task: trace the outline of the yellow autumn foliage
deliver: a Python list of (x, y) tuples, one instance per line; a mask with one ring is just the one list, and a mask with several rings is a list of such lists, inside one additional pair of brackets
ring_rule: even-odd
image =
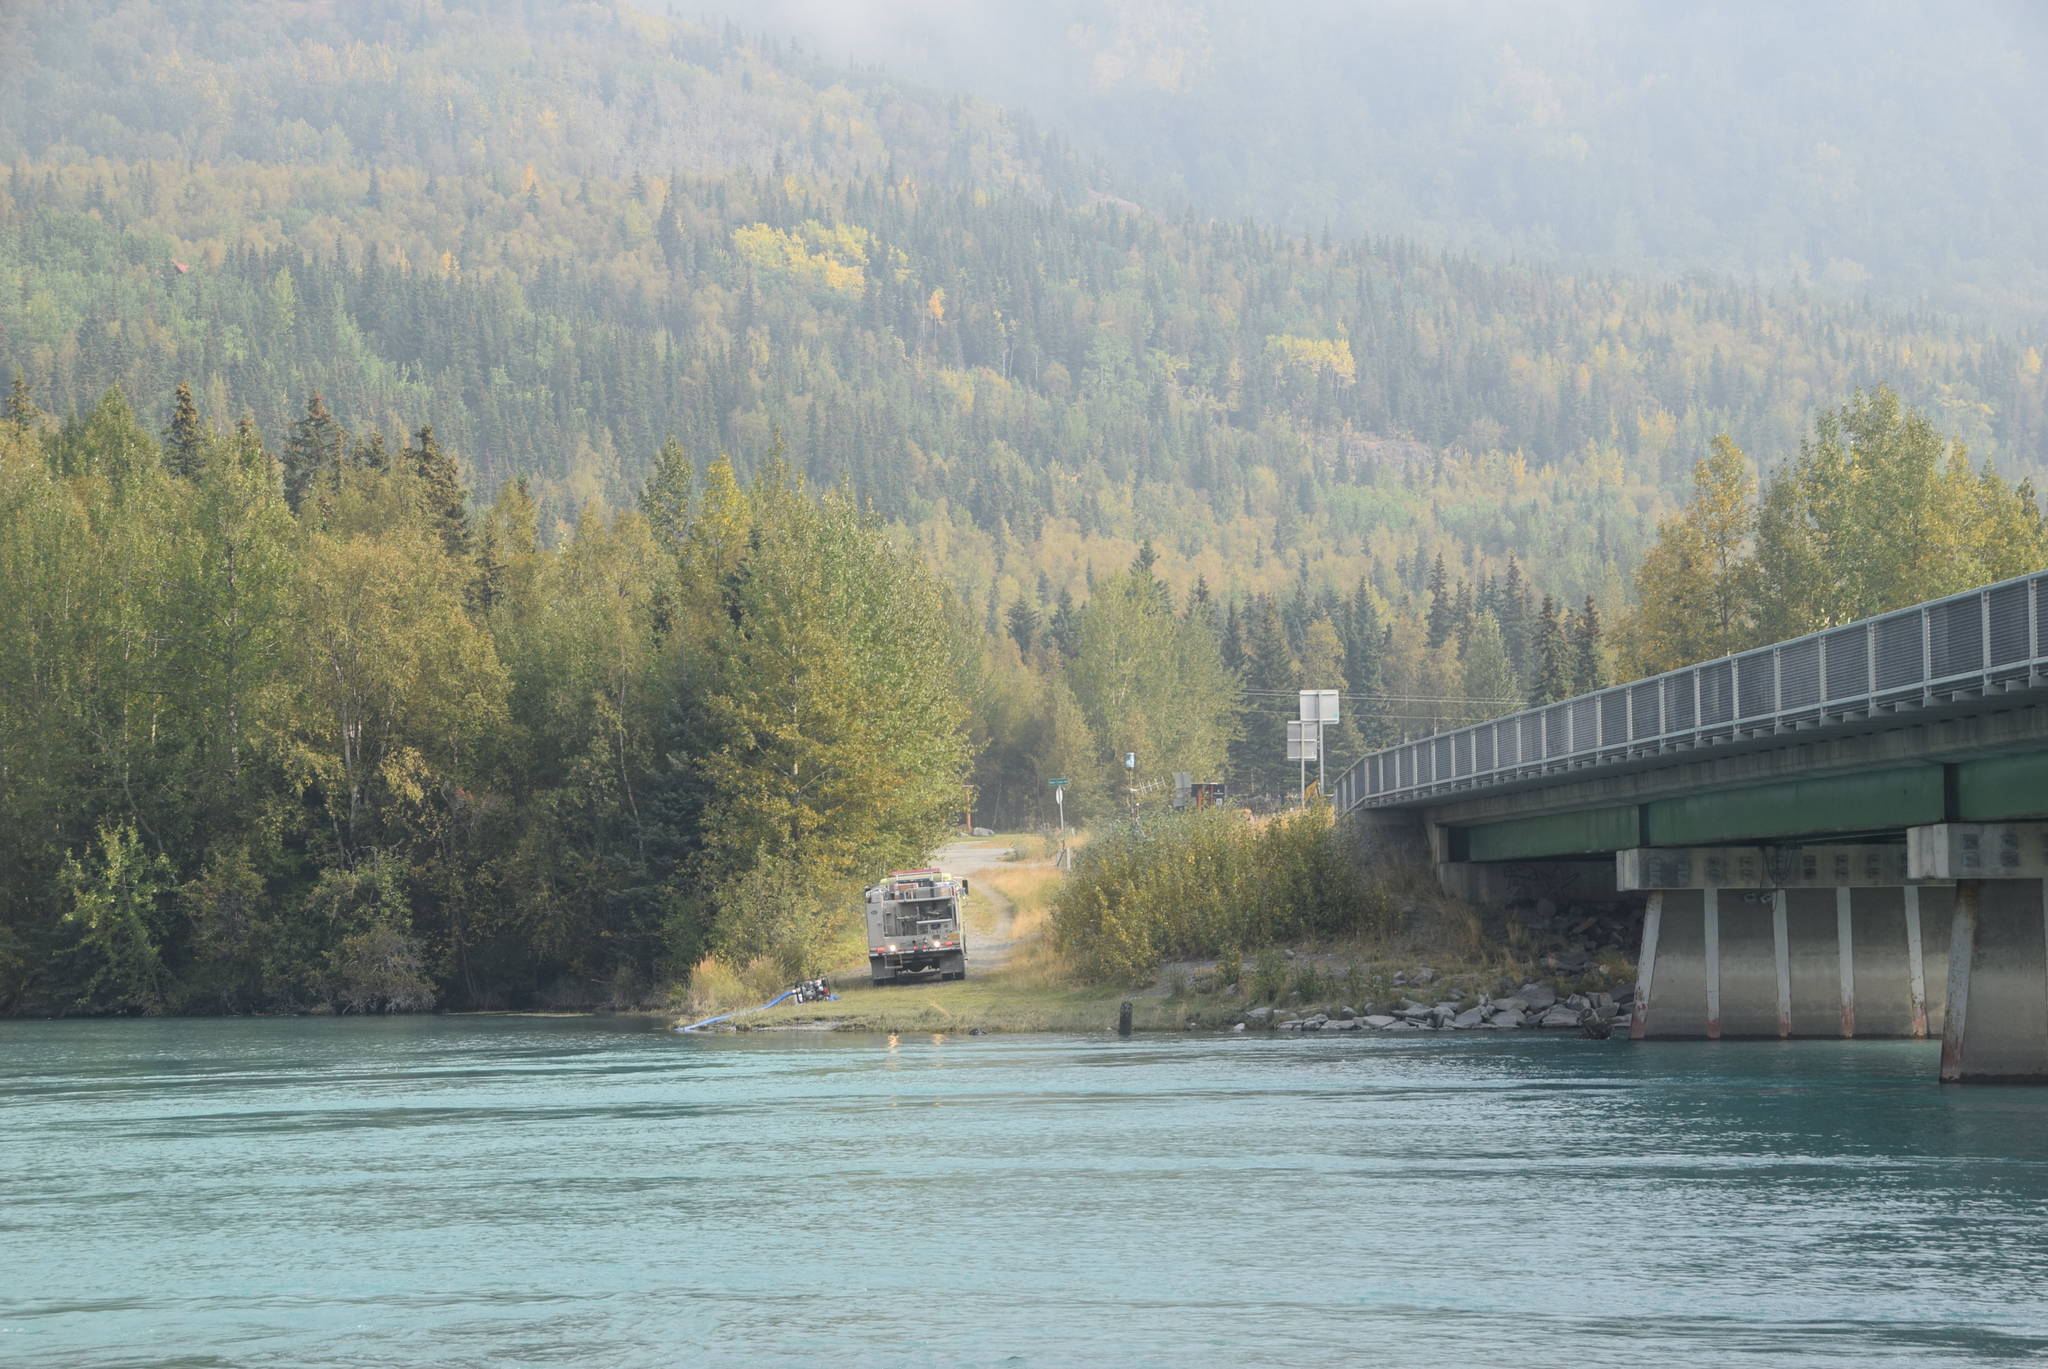
[(734, 229), (731, 236), (736, 251), (747, 264), (761, 274), (781, 278), (807, 289), (857, 297), (865, 290), (865, 269), (869, 260), (870, 237), (863, 229), (808, 220), (792, 233), (759, 223)]

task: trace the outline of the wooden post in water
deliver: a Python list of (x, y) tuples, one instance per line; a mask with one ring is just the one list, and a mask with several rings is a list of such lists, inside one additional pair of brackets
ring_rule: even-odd
[(1120, 1005), (1117, 1030), (1120, 1037), (1129, 1037), (1132, 1033), (1132, 1024), (1133, 1006), (1130, 1000), (1124, 1000)]

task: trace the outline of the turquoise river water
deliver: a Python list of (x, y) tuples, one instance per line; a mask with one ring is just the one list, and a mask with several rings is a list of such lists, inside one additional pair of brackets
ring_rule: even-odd
[(1925, 1043), (1601, 1044), (1551, 1035), (1424, 1038), (690, 1037), (602, 1020), (429, 1016), (381, 1020), (194, 1020), (0, 1024), (0, 1366), (990, 1365), (1947, 1365), (2048, 1361), (2048, 1090), (1938, 1087)]

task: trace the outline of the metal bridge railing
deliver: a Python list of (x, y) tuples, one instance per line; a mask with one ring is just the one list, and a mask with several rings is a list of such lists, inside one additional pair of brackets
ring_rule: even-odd
[(1363, 757), (1338, 780), (1334, 794), (1339, 812), (1478, 790), (1581, 768), (1857, 722), (1895, 712), (2048, 683), (2048, 572), (2041, 572), (1769, 646), (1431, 736)]

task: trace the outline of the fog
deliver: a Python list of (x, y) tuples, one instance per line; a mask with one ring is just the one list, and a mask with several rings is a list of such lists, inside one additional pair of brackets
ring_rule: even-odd
[(1453, 246), (1587, 264), (1715, 269), (1992, 311), (2048, 295), (2039, 223), (2048, 146), (2048, 12), (2025, 4), (1343, 4), (1320, 0), (1269, 7), (1224, 0), (1110, 0), (962, 5), (916, 0), (672, 0), (673, 11), (800, 40), (824, 62), (862, 64), (1027, 111), (1156, 201), (1313, 232), (1410, 235)]

